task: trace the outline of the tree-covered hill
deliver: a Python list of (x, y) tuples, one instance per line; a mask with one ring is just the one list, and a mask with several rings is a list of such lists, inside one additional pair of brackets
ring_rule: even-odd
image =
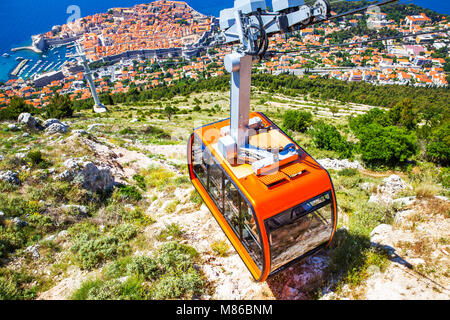
[[(381, 7), (382, 12), (387, 13), (387, 19), (392, 19), (398, 22), (403, 19), (408, 15), (414, 15), (419, 14), (423, 12), (431, 19), (434, 21), (440, 21), (444, 15), (444, 17), (448, 17), (448, 15), (439, 13), (433, 10), (429, 9), (413, 4), (394, 3)], [(364, 0), (362, 1), (347, 1), (337, 2), (332, 4), (332, 10), (338, 14), (346, 12), (350, 10), (370, 5), (379, 1), (370, 1)]]

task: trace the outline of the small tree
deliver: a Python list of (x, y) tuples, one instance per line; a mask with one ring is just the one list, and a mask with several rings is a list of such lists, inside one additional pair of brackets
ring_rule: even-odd
[(430, 143), (427, 144), (426, 149), (426, 156), (432, 161), (443, 165), (448, 166), (450, 162), (450, 121), (444, 125), (436, 129), (432, 132), (431, 139)]
[(378, 108), (374, 108), (365, 114), (359, 115), (355, 117), (350, 118), (349, 123), (350, 128), (352, 129), (355, 134), (357, 134), (369, 125), (374, 123), (383, 126), (391, 126), (393, 123), (392, 119), (393, 115), (385, 111)]
[(114, 105), (114, 101), (111, 95), (109, 94), (105, 94), (101, 96), (101, 102), (106, 105)]
[(348, 143), (346, 140), (334, 126), (323, 123), (319, 123), (314, 126), (312, 133), (313, 137), (313, 141), (316, 146), (321, 149), (329, 150), (338, 152), (340, 157), (345, 158), (351, 157), (353, 152), (353, 148), (352, 144)]
[(371, 124), (361, 131), (358, 136), (360, 140), (360, 149), (363, 160), (370, 165), (383, 165), (394, 166), (407, 160), (415, 154), (417, 150), (416, 141), (416, 136), (402, 128), (392, 126), (384, 127), (378, 124)]
[(340, 110), (339, 107), (335, 106), (329, 106), (329, 109), (333, 116), (334, 118), (335, 116), (339, 111)]
[(169, 121), (170, 121), (173, 115), (175, 115), (178, 110), (178, 108), (169, 106), (166, 106), (164, 110), (164, 114), (167, 116)]
[(409, 130), (414, 130), (417, 125), (417, 115), (413, 108), (412, 104), (412, 100), (410, 98), (406, 98), (394, 106), (392, 114), (395, 114), (395, 117), (392, 118), (395, 124), (402, 126)]
[(6, 109), (0, 110), (0, 120), (17, 120), (18, 116), (22, 113), (33, 113), (37, 110), (27, 103), (24, 99), (16, 97), (12, 97), (10, 104), (5, 108)]
[(46, 109), (46, 113), (47, 117), (52, 118), (56, 118), (61, 119), (67, 117), (71, 117), (73, 114), (73, 104), (68, 95), (59, 95), (57, 92), (51, 99), (49, 104)]
[(305, 132), (307, 131), (309, 126), (312, 124), (313, 116), (311, 113), (306, 111), (289, 110), (284, 114), (283, 119), (283, 126), (284, 128), (289, 130), (301, 132)]

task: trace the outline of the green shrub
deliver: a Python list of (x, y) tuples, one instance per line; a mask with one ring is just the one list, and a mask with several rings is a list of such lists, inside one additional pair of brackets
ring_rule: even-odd
[(199, 294), (202, 292), (203, 282), (200, 276), (197, 271), (192, 270), (188, 270), (190, 271), (180, 274), (169, 274), (162, 277), (158, 282), (153, 289), (151, 294), (152, 298), (157, 299), (173, 299), (182, 297), (191, 298), (195, 294)]
[(283, 126), (285, 129), (300, 132), (305, 132), (309, 129), (307, 128), (312, 125), (313, 116), (311, 113), (306, 111), (290, 110), (286, 111), (283, 117)]
[(75, 253), (75, 259), (83, 269), (91, 269), (98, 266), (105, 261), (113, 259), (119, 256), (123, 255), (129, 251), (129, 246), (119, 241), (119, 237), (108, 235), (103, 236), (93, 239), (92, 240), (88, 234), (81, 234), (76, 238), (70, 250)]
[(136, 236), (138, 232), (138, 228), (135, 226), (131, 224), (122, 224), (116, 227), (115, 227), (113, 231), (113, 235), (117, 237), (122, 241), (126, 241), (130, 240)]
[(140, 279), (131, 277), (124, 282), (117, 280), (110, 280), (106, 281), (98, 280), (90, 280), (82, 284), (81, 288), (76, 291), (72, 296), (72, 300), (141, 300), (145, 298), (145, 292)]
[(353, 148), (351, 144), (346, 141), (346, 140), (333, 125), (329, 125), (324, 123), (317, 123), (314, 127), (312, 131), (313, 141), (316, 146), (321, 149), (329, 150), (338, 152), (338, 153), (341, 158), (347, 158), (351, 157), (353, 152)]
[(195, 204), (195, 208), (198, 209), (200, 209), (201, 205), (202, 205), (203, 201), (199, 193), (194, 189), (191, 194), (189, 199), (190, 199), (191, 202)]
[(427, 144), (426, 149), (426, 154), (429, 159), (435, 163), (439, 163), (445, 166), (448, 166), (450, 162), (450, 122), (447, 122), (446, 124), (434, 130), (430, 138), (431, 141)]
[[(201, 294), (204, 286), (204, 282), (200, 274), (194, 267), (194, 261), (199, 254), (193, 248), (174, 242), (163, 245), (158, 251), (154, 258), (145, 256), (123, 257), (106, 266), (103, 271), (103, 278), (101, 279), (87, 281), (73, 294), (72, 299), (81, 300), (106, 300), (129, 299), (161, 299), (192, 298), (193, 295)], [(122, 278), (124, 275), (128, 276), (125, 282)]]
[(338, 173), (339, 176), (345, 176), (349, 177), (354, 176), (358, 174), (358, 170), (357, 169), (349, 168), (345, 168), (341, 170)]
[(25, 161), (27, 161), (34, 167), (38, 167), (42, 169), (45, 169), (50, 167), (51, 165), (51, 163), (43, 158), (42, 152), (39, 150), (33, 150), (29, 152), (25, 158)]
[(175, 239), (177, 239), (183, 236), (184, 232), (180, 229), (179, 225), (175, 223), (170, 223), (172, 224), (167, 225), (165, 230), (162, 230), (158, 236), (158, 239), (161, 240), (166, 240), (169, 236)]
[(117, 192), (116, 192), (118, 200), (123, 200), (134, 201), (136, 202), (142, 200), (142, 196), (138, 189), (134, 186), (128, 185), (121, 185), (117, 187)]
[(4, 258), (10, 253), (14, 252), (14, 251), (23, 247), (27, 242), (30, 235), (25, 231), (21, 228), (16, 226), (9, 226), (5, 227), (0, 225), (0, 258)]
[(330, 262), (327, 268), (327, 273), (334, 284), (338, 291), (344, 284), (348, 284), (352, 289), (361, 284), (368, 278), (368, 268), (371, 266), (377, 266), (382, 272), (388, 264), (388, 256), (386, 252), (372, 248), (368, 237), (359, 234), (351, 230), (339, 229), (336, 233), (333, 242), (331, 243), (329, 252)]
[(175, 212), (177, 207), (180, 203), (180, 201), (178, 200), (174, 200), (172, 201), (167, 205), (165, 209), (166, 213), (173, 213)]
[(362, 206), (355, 212), (351, 215), (349, 223), (350, 229), (356, 232), (361, 235), (369, 236), (370, 232), (377, 226), (384, 223), (387, 224), (391, 224), (395, 215), (395, 212), (393, 207), (387, 205), (383, 205), (372, 203), (368, 203)]
[(121, 257), (110, 263), (105, 266), (102, 271), (103, 274), (106, 279), (111, 279), (118, 278), (126, 274), (127, 274), (127, 265), (131, 262), (132, 258), (133, 257), (127, 256), (125, 257)]
[(158, 166), (151, 166), (151, 167), (144, 171), (143, 174), (144, 175), (146, 179), (146, 183), (149, 188), (156, 188), (161, 189), (166, 188), (171, 185), (173, 185), (173, 179), (175, 175), (175, 173), (167, 170), (162, 167)]
[(349, 118), (349, 127), (356, 133), (358, 133), (367, 126), (371, 124), (378, 124), (382, 126), (392, 126), (394, 123), (389, 113), (385, 111), (378, 108), (370, 109), (367, 113), (353, 117)]
[(135, 133), (133, 129), (129, 127), (127, 127), (125, 128), (120, 130), (119, 133), (119, 134), (124, 135), (134, 134)]
[(145, 191), (147, 187), (145, 182), (145, 178), (142, 176), (138, 174), (136, 174), (133, 176), (133, 180), (137, 182), (138, 187)]
[(26, 213), (28, 202), (23, 196), (19, 195), (18, 196), (1, 193), (0, 194), (0, 211), (4, 212), (6, 216), (11, 217), (18, 217), (22, 216)]
[(228, 254), (230, 248), (227, 242), (225, 241), (215, 241), (211, 246), (212, 250), (219, 256), (222, 257), (226, 257)]
[(56, 118), (60, 119), (72, 116), (74, 111), (73, 105), (72, 101), (68, 95), (60, 95), (57, 93), (50, 98), (50, 103), (45, 109), (46, 116), (49, 118)]
[(193, 266), (194, 260), (198, 255), (197, 251), (193, 248), (186, 245), (181, 244), (177, 242), (170, 242), (162, 245), (158, 252), (158, 261), (166, 270), (179, 271), (183, 272), (187, 270)]
[(5, 277), (0, 277), (0, 300), (15, 300), (20, 299), (20, 291), (16, 283)]
[(439, 176), (441, 181), (444, 188), (450, 188), (450, 168), (442, 168)]
[(90, 292), (92, 289), (101, 287), (103, 285), (103, 281), (98, 279), (96, 280), (89, 280), (82, 283), (81, 287), (74, 292), (71, 298), (73, 300), (87, 300)]
[(153, 223), (154, 223), (154, 221), (150, 216), (146, 215), (142, 209), (141, 208), (137, 208), (131, 209), (123, 208), (120, 212), (121, 217), (124, 221), (134, 223), (140, 225), (149, 225)]
[(145, 256), (136, 256), (138, 257), (133, 257), (129, 263), (126, 268), (128, 274), (142, 277), (147, 280), (155, 279), (161, 274), (161, 270), (156, 260), (152, 258)]
[(417, 150), (415, 134), (408, 132), (404, 129), (393, 126), (386, 127), (376, 124), (372, 124), (361, 130), (357, 137), (360, 139), (360, 150), (363, 161), (370, 165), (383, 165), (394, 166), (407, 160), (413, 156)]
[(23, 113), (30, 113), (34, 114), (37, 113), (37, 109), (35, 108), (31, 105), (27, 103), (24, 99), (16, 97), (13, 97), (9, 105), (7, 105), (5, 109), (0, 109), (0, 120), (17, 120), (20, 114)]

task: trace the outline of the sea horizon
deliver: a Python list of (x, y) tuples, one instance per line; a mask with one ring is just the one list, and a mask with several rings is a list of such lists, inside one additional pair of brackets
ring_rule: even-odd
[[(50, 31), (53, 26), (65, 24), (70, 15), (67, 11), (68, 6), (75, 4), (79, 6), (82, 17), (98, 13), (106, 12), (109, 8), (118, 7), (131, 7), (137, 4), (149, 3), (154, 1), (146, 0), (101, 0), (93, 1), (81, 0), (75, 1), (61, 0), (57, 1), (43, 0), (38, 2), (30, 0), (13, 1), (11, 0), (3, 0), (0, 4), (0, 27), (3, 31), (0, 35), (0, 80), (4, 82), (8, 80), (8, 75), (16, 65), (15, 58), (20, 57), (37, 61), (41, 56), (30, 51), (21, 51), (14, 53), (10, 51), (12, 48), (31, 44), (31, 36), (37, 34), (44, 33)], [(205, 1), (195, 0), (186, 0), (187, 3), (198, 12), (208, 15), (219, 16), (220, 10), (233, 6), (234, 0), (225, 1), (217, 0), (209, 0), (206, 5)], [(431, 0), (426, 1), (422, 0), (413, 0), (412, 3), (431, 9), (444, 14), (450, 14), (450, 3), (443, 3), (440, 1)], [(7, 53), (12, 56), (7, 59), (1, 57), (2, 53)], [(272, 1), (267, 1), (268, 4)]]

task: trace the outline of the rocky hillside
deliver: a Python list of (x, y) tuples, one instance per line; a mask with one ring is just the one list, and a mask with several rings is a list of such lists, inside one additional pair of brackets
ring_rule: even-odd
[(0, 126), (0, 299), (337, 299), (449, 299), (450, 203), (445, 196), (448, 192), (436, 178), (435, 166), (419, 165), (406, 172), (369, 171), (358, 161), (324, 158), (319, 161), (331, 172), (338, 197), (339, 211), (339, 228), (333, 246), (262, 283), (255, 282), (190, 183), (185, 164), (185, 139), (192, 124), (184, 117), (168, 122), (161, 117), (136, 118), (134, 113), (118, 105), (109, 115), (97, 117), (86, 111), (63, 121), (55, 119), (42, 120), (22, 113), (16, 122), (2, 122)]

